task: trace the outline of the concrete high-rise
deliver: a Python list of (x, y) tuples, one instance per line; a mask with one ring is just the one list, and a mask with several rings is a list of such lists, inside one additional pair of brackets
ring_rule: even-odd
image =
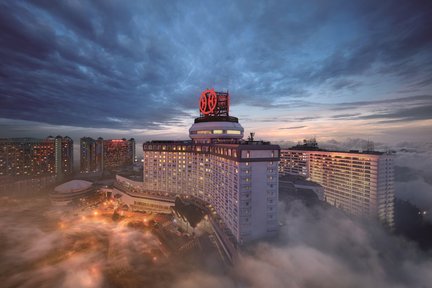
[(82, 173), (101, 172), (103, 169), (102, 161), (103, 153), (102, 155), (103, 147), (103, 139), (99, 138), (96, 140), (92, 138), (88, 137), (84, 137), (80, 139), (80, 172)]
[(393, 154), (371, 151), (352, 151), (348, 152), (334, 151), (327, 151), (305, 145), (300, 145), (289, 149), (282, 149), (281, 154), (281, 160), (279, 170), (281, 174), (287, 174), (302, 175), (324, 187), (324, 197), (326, 202), (351, 214), (375, 218), (392, 228), (394, 224), (394, 158)]

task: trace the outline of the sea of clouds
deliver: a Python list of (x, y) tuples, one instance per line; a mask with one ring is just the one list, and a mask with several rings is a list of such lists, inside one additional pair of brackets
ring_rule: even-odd
[(432, 282), (432, 259), (430, 254), (419, 250), (414, 244), (392, 234), (373, 221), (349, 217), (340, 211), (319, 206), (306, 207), (299, 201), (280, 204), (282, 226), (278, 238), (268, 242), (255, 243), (244, 250), (233, 267), (219, 267), (205, 253), (192, 261), (175, 257), (156, 263), (149, 258), (148, 251), (158, 247), (158, 239), (151, 234), (110, 222), (89, 222), (84, 225), (71, 219), (74, 215), (65, 217), (60, 214), (43, 212), (49, 210), (48, 204), (32, 200), (23, 206), (4, 203), (0, 210), (1, 247), (0, 276), (2, 287), (234, 287), (429, 287)]

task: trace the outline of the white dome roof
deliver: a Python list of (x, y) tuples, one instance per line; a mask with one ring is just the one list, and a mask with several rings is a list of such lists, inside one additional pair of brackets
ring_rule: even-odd
[(93, 184), (92, 182), (81, 180), (74, 180), (67, 182), (55, 187), (54, 191), (60, 193), (66, 193), (82, 191), (87, 189), (91, 187)]

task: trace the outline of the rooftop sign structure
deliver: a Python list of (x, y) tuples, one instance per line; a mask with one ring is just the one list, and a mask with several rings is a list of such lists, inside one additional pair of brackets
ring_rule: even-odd
[(201, 93), (199, 104), (200, 111), (201, 117), (224, 116), (229, 116), (229, 110), (230, 98), (228, 92), (217, 92), (213, 89), (207, 89)]

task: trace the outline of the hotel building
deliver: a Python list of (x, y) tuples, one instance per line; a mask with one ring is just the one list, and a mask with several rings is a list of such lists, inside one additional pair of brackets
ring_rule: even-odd
[(304, 151), (288, 150), (282, 149), (280, 153), (281, 153), (280, 161), (279, 166), (279, 173), (282, 175), (300, 175), (308, 178), (308, 155)]
[(107, 170), (111, 170), (131, 165), (134, 163), (135, 155), (135, 140), (132, 138), (128, 140), (124, 139), (115, 139), (105, 140), (102, 138), (95, 139), (88, 137), (84, 137), (80, 139), (80, 172), (82, 173), (101, 172)]
[(53, 175), (60, 176), (73, 174), (73, 141), (71, 138), (58, 136), (54, 138), (51, 136), (45, 139), (21, 138), (0, 139), (0, 176), (28, 176), (35, 177)]
[(347, 212), (354, 215), (372, 217), (393, 228), (394, 222), (394, 156), (390, 154), (371, 151), (358, 152), (360, 151), (341, 152), (320, 150), (316, 147), (312, 148), (307, 145), (300, 145), (289, 149), (283, 149), (281, 152), (281, 160), (279, 170), (281, 174), (287, 174), (300, 175), (304, 176), (310, 180), (319, 184), (324, 187), (324, 198), (326, 202)]
[[(191, 140), (181, 141), (150, 141), (143, 144), (144, 155), (143, 164), (143, 179), (142, 186), (138, 189), (135, 182), (122, 179), (123, 185), (128, 185), (130, 191), (137, 191), (141, 189), (147, 195), (177, 196), (188, 197), (208, 204), (211, 209), (223, 223), (227, 230), (236, 242), (240, 244), (265, 237), (270, 237), (276, 234), (278, 230), (278, 164), (280, 147), (263, 141), (243, 140), (244, 128), (238, 123), (238, 118), (229, 116), (229, 94), (207, 90), (200, 95), (200, 117), (196, 118), (189, 132)], [(133, 205), (141, 205), (143, 200), (129, 191), (128, 197), (135, 196)]]

